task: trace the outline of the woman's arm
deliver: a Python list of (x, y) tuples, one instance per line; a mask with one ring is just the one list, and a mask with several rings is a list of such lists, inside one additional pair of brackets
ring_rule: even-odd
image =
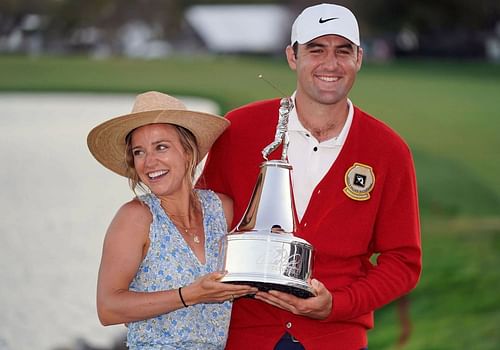
[[(148, 319), (159, 315), (168, 313), (184, 307), (179, 295), (179, 289), (155, 292), (137, 292), (129, 291), (129, 286), (135, 275), (149, 247), (149, 231), (152, 218), (148, 208), (137, 200), (133, 200), (120, 208), (110, 225), (106, 234), (98, 278), (97, 291), (97, 308), (99, 319), (103, 325), (119, 324)], [(249, 294), (254, 294), (257, 290), (251, 287), (240, 285), (233, 285), (219, 282), (225, 273), (214, 272), (200, 277), (190, 284), (181, 288), (184, 301), (188, 306), (200, 303), (219, 303)]]
[(129, 286), (135, 275), (141, 262), (145, 255), (149, 246), (149, 231), (152, 218), (148, 208), (137, 200), (132, 200), (121, 207), (110, 224), (105, 237), (100, 268), (98, 276), (97, 293), (97, 308), (99, 319), (103, 325), (117, 324), (146, 319), (181, 308), (183, 306), (176, 290), (148, 293), (135, 292), (129, 291)]

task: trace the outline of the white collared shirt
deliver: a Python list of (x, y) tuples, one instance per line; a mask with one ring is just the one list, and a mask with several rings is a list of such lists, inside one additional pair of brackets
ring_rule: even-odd
[[(299, 121), (295, 106), (289, 114), (288, 132), (289, 136), (288, 162), (293, 166), (292, 175), (292, 179), (295, 203), (299, 220), (301, 220), (307, 207), (313, 191), (334, 163), (338, 156), (341, 150), (351, 126), (354, 112), (352, 103), (348, 98), (348, 115), (346, 121), (342, 130), (338, 136), (320, 143)], [(291, 97), (295, 102), (295, 92)]]

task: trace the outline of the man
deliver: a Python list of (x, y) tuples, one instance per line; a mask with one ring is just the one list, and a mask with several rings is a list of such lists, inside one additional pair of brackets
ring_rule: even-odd
[[(311, 243), (315, 249), (312, 286), (315, 291), (315, 297), (303, 299), (278, 291), (259, 292), (254, 299), (244, 298), (234, 302), (227, 349), (367, 349), (367, 331), (373, 327), (373, 311), (409, 292), (417, 283), (421, 269), (421, 251), (416, 182), (412, 156), (405, 142), (386, 125), (354, 106), (348, 96), (362, 63), (363, 51), (360, 44), (357, 20), (347, 8), (331, 4), (322, 4), (306, 8), (296, 19), (292, 28), (291, 43), (286, 49), (286, 58), (291, 69), (297, 73), (297, 87), (292, 97), (295, 107), (289, 114), (289, 140), (288, 159), (293, 168), (292, 183), (299, 221), (297, 235)], [(211, 150), (201, 182), (205, 186), (228, 195), (234, 199), (234, 227), (241, 218), (250, 198), (263, 159), (260, 151), (274, 139), (278, 117), (279, 99), (251, 103), (227, 114), (232, 124)], [(279, 159), (282, 153), (277, 149), (269, 158)], [(377, 253), (376, 262), (369, 260)]]

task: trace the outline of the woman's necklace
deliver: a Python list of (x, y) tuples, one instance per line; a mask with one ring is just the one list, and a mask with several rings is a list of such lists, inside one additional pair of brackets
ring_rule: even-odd
[[(172, 223), (176, 226), (178, 230), (185, 238), (190, 238), (185, 241), (191, 241), (196, 244), (200, 244), (202, 240), (202, 236), (199, 236), (203, 234), (203, 226), (200, 226), (200, 221), (202, 225), (201, 214), (201, 209), (194, 207), (190, 207), (186, 215), (173, 214), (169, 214), (166, 205), (162, 202), (162, 207), (169, 217)], [(187, 221), (187, 225), (183, 224)]]
[(189, 237), (191, 237), (194, 243), (198, 244), (201, 242), (200, 238), (197, 233), (196, 230), (193, 231), (194, 228), (190, 227), (186, 227), (179, 224), (179, 223), (172, 219), (172, 220), (177, 227), (178, 228), (182, 230), (179, 230)]
[(169, 216), (172, 222), (178, 229), (180, 233), (186, 236), (191, 238), (194, 243), (199, 244), (201, 241), (200, 237), (198, 233), (199, 225), (192, 225), (186, 226), (182, 224), (181, 224), (179, 220), (175, 219), (175, 217), (183, 217), (188, 218), (188, 222), (192, 222), (189, 219), (189, 215), (171, 215), (173, 214), (169, 215)]

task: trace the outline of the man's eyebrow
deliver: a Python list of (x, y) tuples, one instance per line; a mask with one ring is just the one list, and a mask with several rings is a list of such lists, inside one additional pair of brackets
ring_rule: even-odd
[(314, 42), (310, 42), (306, 44), (306, 48), (310, 49), (311, 48), (321, 47), (322, 48), (326, 46), (326, 45), (319, 43), (312, 41)]
[(342, 49), (346, 48), (350, 49), (354, 51), (354, 47), (353, 44), (350, 43), (346, 43), (341, 45), (336, 46), (336, 49)]
[[(313, 42), (315, 41), (305, 44), (307, 49), (321, 48), (325, 48), (327, 45), (321, 43)], [(354, 51), (353, 44), (349, 43), (338, 45), (333, 47), (336, 49), (342, 49), (347, 48)]]

